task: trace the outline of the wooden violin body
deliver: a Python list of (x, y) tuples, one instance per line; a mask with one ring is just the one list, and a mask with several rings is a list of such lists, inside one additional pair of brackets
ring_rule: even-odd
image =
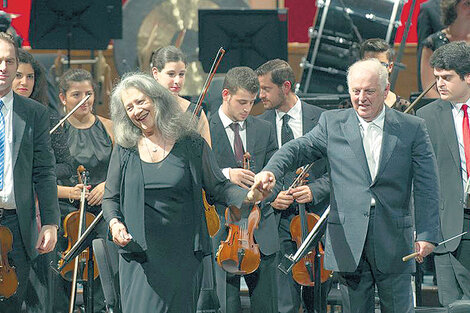
[[(68, 238), (68, 246), (66, 250), (61, 254), (66, 255), (77, 241), (80, 236), (79, 233), (79, 227), (80, 211), (75, 211), (68, 214), (64, 220), (64, 237)], [(72, 281), (72, 276), (74, 269), (77, 259), (81, 264), (85, 264), (89, 258), (89, 249), (87, 248), (82, 252), (75, 258), (65, 265), (61, 271), (61, 276), (68, 281)], [(86, 219), (85, 228), (86, 228), (92, 223), (95, 217), (92, 213), (86, 212), (85, 221)], [(88, 267), (84, 265), (78, 268), (83, 268), (80, 280), (88, 280)], [(99, 275), (99, 273), (96, 261), (94, 257), (94, 273), (93, 278), (96, 279)], [(59, 266), (62, 266), (63, 262), (63, 259), (59, 259)]]
[[(259, 247), (254, 240), (254, 231), (258, 226), (261, 216), (261, 212), (258, 206), (254, 205), (247, 219), (242, 219), (237, 224), (231, 223), (230, 212), (228, 207), (225, 212), (226, 225), (229, 229), (227, 239), (221, 243), (217, 252), (217, 262), (221, 268), (230, 273), (240, 275), (244, 275), (252, 273), (259, 267), (260, 261), (260, 254)], [(250, 169), (250, 155), (247, 151), (243, 157), (243, 169)]]
[[(222, 241), (217, 252), (217, 262), (221, 268), (230, 273), (240, 275), (244, 275), (252, 273), (259, 267), (260, 261), (260, 253), (258, 244), (254, 244), (254, 239), (253, 232), (258, 226), (260, 218), (260, 210), (255, 204), (247, 220), (242, 221), (238, 224), (227, 222), (226, 226), (230, 229), (226, 240)], [(225, 213), (226, 221), (230, 221), (229, 213), (229, 209), (227, 208)]]
[(10, 266), (8, 262), (8, 253), (12, 248), (13, 237), (10, 229), (4, 226), (0, 226), (0, 265), (0, 298), (8, 298), (15, 294), (18, 286), (18, 281), (16, 273), (13, 267)]
[(204, 211), (208, 230), (210, 237), (214, 237), (217, 232), (219, 231), (220, 227), (220, 220), (218, 215), (216, 211), (215, 205), (210, 205), (207, 200), (205, 191), (203, 189), (202, 191), (202, 195), (204, 207)]
[[(314, 266), (315, 250), (312, 250), (297, 263), (293, 266), (292, 271), (293, 279), (299, 284), (305, 286), (314, 286)], [(296, 242), (298, 248), (300, 247), (306, 236), (313, 228), (319, 219), (319, 216), (313, 213), (305, 213), (305, 221), (300, 214), (293, 218), (290, 225), (290, 229), (292, 240)], [(318, 246), (320, 256), (321, 273), (320, 275), (322, 283), (328, 280), (332, 272), (324, 269), (323, 265), (324, 261), (324, 252), (321, 242)], [(302, 223), (306, 223), (306, 230), (305, 235), (302, 229)]]
[[(204, 84), (203, 89), (197, 101), (196, 106), (192, 115), (192, 119), (194, 119), (198, 116), (200, 111), (202, 108), (202, 103), (205, 97), (210, 86), (211, 82), (224, 55), (226, 51), (222, 48), (220, 48), (217, 54), (208, 76)], [(219, 231), (220, 227), (220, 219), (214, 205), (210, 205), (207, 201), (206, 194), (204, 190), (202, 190), (205, 216), (209, 235), (212, 237)]]
[[(307, 237), (309, 232), (313, 229), (315, 225), (319, 220), (319, 216), (313, 213), (306, 213), (305, 204), (299, 203), (298, 206), (300, 213), (291, 220), (290, 229), (292, 240), (296, 242), (298, 249), (300, 247)], [(314, 247), (312, 250), (293, 266), (292, 271), (293, 279), (299, 284), (303, 286), (315, 286), (314, 275), (315, 271), (314, 266), (316, 249)], [(298, 174), (290, 189), (303, 185), (307, 183), (308, 173), (313, 164), (298, 169), (296, 173)], [(320, 255), (320, 275), (322, 284), (330, 277), (332, 272), (325, 270), (323, 266), (324, 254), (323, 248), (321, 243), (319, 243), (317, 248)]]

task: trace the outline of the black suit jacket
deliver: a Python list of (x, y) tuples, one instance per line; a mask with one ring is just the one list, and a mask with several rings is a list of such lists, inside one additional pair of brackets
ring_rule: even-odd
[[(330, 191), (329, 180), (329, 176), (327, 172), (327, 162), (325, 157), (316, 161), (310, 172), (308, 185), (313, 194), (313, 203), (307, 204), (307, 208), (311, 211), (317, 213), (321, 213), (326, 207), (329, 201)], [(316, 106), (307, 103), (301, 100), (302, 114), (302, 134), (304, 135), (316, 126), (321, 114), (325, 110)], [(259, 117), (271, 123), (275, 129), (276, 145), (278, 145), (276, 126), (276, 115), (275, 110), (268, 110), (259, 116)], [(277, 186), (276, 191), (285, 190), (290, 186), (282, 184), (282, 186)]]
[[(250, 116), (246, 119), (246, 151), (252, 155), (251, 169), (254, 173), (258, 173), (267, 163), (270, 158), (277, 149), (274, 129), (270, 124), (256, 117)], [(238, 167), (233, 151), (218, 112), (214, 112), (209, 121), (212, 144), (212, 149), (215, 155), (220, 168), (234, 168)], [(257, 242), (262, 253), (268, 255), (275, 253), (279, 250), (279, 243), (277, 235), (277, 228), (272, 207), (264, 202), (261, 205), (261, 219), (258, 228), (254, 233)], [(224, 214), (225, 208), (217, 206), (218, 213), (224, 221)]]
[[(447, 239), (452, 237), (461, 233), (463, 228), (463, 212), (464, 194), (459, 149), (459, 145), (455, 129), (452, 111), (452, 103), (439, 99), (418, 110), (417, 115), (425, 120), (437, 162), (440, 185), (440, 195), (439, 210), (441, 230), (443, 239)], [(452, 252), (456, 250), (460, 243), (462, 237), (459, 237), (443, 245), (436, 247), (435, 252), (441, 253), (446, 252)]]
[(51, 148), (49, 132), (49, 115), (46, 107), (36, 101), (17, 95), (13, 93), (13, 149), (12, 153), (15, 199), (21, 234), (25, 248), (30, 257), (34, 258), (37, 254), (35, 247), (38, 235), (36, 223), (33, 186), (38, 198), (42, 225), (60, 225), (60, 213), (58, 204), (54, 154)]

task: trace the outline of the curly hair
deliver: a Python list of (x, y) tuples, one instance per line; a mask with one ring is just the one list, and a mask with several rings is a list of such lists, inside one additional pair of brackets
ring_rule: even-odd
[(466, 74), (470, 74), (470, 46), (466, 42), (462, 41), (452, 42), (442, 46), (435, 51), (431, 57), (430, 62), (431, 67), (440, 69), (449, 70), (454, 70), (459, 76), (463, 80)]
[(18, 51), (18, 60), (19, 64), (30, 64), (34, 72), (34, 84), (32, 92), (30, 98), (35, 100), (47, 106), (49, 102), (47, 91), (47, 82), (45, 69), (43, 67), (38, 61), (36, 61), (32, 55), (26, 51), (20, 48)]
[(144, 73), (137, 72), (126, 74), (121, 81), (114, 88), (111, 97), (110, 105), (111, 117), (113, 124), (116, 141), (119, 145), (125, 148), (135, 148), (142, 134), (141, 130), (137, 126), (133, 124), (126, 112), (122, 98), (122, 94), (126, 89), (135, 88), (151, 99), (155, 110), (155, 125), (165, 139), (172, 140), (176, 140), (185, 134), (196, 133), (196, 127), (197, 121), (192, 119), (190, 113), (182, 111), (175, 97), (150, 76)]

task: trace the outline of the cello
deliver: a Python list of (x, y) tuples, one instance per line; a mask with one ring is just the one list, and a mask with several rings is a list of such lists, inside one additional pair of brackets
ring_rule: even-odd
[[(208, 90), (212, 80), (223, 57), (226, 51), (221, 47), (218, 51), (213, 63), (211, 69), (203, 87), (203, 90), (199, 97), (195, 108), (192, 114), (191, 121), (193, 121), (197, 118), (202, 107), (202, 103)], [(204, 190), (202, 190), (202, 196), (206, 221), (209, 235), (213, 238), (218, 231), (219, 231), (220, 227), (220, 220), (217, 212), (214, 205), (209, 204), (206, 194)]]
[[(85, 228), (91, 224), (96, 217), (92, 214), (85, 211), (87, 183), (88, 178), (87, 173), (83, 165), (80, 165), (77, 169), (78, 179), (79, 183), (84, 185), (80, 197), (80, 206), (79, 210), (69, 213), (64, 220), (64, 237), (68, 238), (68, 248), (62, 253), (63, 257), (67, 254), (82, 234)], [(63, 278), (72, 282), (71, 299), (70, 297), (69, 313), (73, 313), (75, 305), (76, 291), (76, 287), (79, 274), (79, 270), (81, 275), (80, 279), (83, 281), (88, 280), (88, 268), (85, 264), (89, 258), (89, 247), (83, 251), (69, 263), (63, 266), (63, 259), (59, 260), (59, 266), (63, 268), (60, 273)], [(94, 259), (94, 265), (93, 269), (94, 273), (93, 279), (97, 278), (99, 274), (96, 260)]]
[(9, 228), (5, 226), (0, 226), (0, 299), (5, 299), (10, 297), (15, 294), (18, 286), (18, 281), (16, 273), (13, 267), (10, 266), (8, 262), (8, 252), (12, 250), (12, 243), (13, 239), (12, 234)]
[[(244, 275), (252, 273), (259, 267), (260, 261), (260, 253), (259, 246), (254, 241), (254, 231), (258, 226), (261, 216), (261, 211), (255, 203), (247, 219), (243, 219), (236, 224), (230, 221), (230, 209), (226, 207), (225, 215), (226, 221), (226, 225), (229, 229), (227, 239), (221, 242), (217, 252), (217, 262), (219, 266), (227, 272), (238, 275)], [(250, 155), (247, 151), (243, 157), (243, 169), (250, 169)]]
[[(292, 240), (296, 242), (298, 249), (306, 238), (308, 234), (313, 228), (320, 218), (319, 216), (313, 213), (306, 213), (305, 204), (298, 203), (299, 210), (299, 214), (293, 218), (290, 225), (290, 229)], [(314, 248), (297, 263), (293, 266), (292, 271), (293, 279), (299, 284), (303, 286), (315, 286), (314, 276), (314, 260), (315, 256), (314, 252), (316, 249)], [(298, 175), (292, 184), (289, 189), (295, 188), (304, 184), (305, 184), (308, 173), (313, 164), (303, 167), (299, 174), (299, 168), (297, 172)], [(318, 252), (320, 255), (320, 277), (322, 283), (328, 280), (332, 272), (324, 269), (323, 265), (324, 253), (321, 242), (318, 245)]]

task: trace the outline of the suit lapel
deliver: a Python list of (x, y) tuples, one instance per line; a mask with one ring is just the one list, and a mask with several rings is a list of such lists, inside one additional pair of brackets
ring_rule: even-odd
[(314, 117), (312, 113), (311, 115), (307, 107), (309, 105), (301, 101), (302, 115), (302, 135), (304, 135), (311, 130), (314, 126)]
[(13, 127), (13, 152), (12, 156), (13, 164), (13, 170), (15, 167), (16, 161), (18, 157), (19, 151), (22, 141), (25, 127), (28, 114), (25, 110), (25, 106), (21, 105), (20, 100), (18, 96), (14, 95), (13, 104), (12, 129)]
[(232, 147), (230, 146), (230, 142), (224, 128), (218, 112), (217, 112), (212, 116), (211, 121), (212, 127), (210, 127), (213, 140), (212, 146), (214, 151), (218, 151), (222, 159), (229, 159), (231, 164), (237, 164), (233, 151)]
[(364, 151), (362, 139), (360, 132), (359, 125), (359, 121), (357, 118), (353, 109), (350, 109), (350, 113), (348, 119), (342, 124), (342, 128), (343, 134), (347, 141), (350, 147), (353, 151), (370, 180), (371, 176), (367, 162), (366, 156)]
[(256, 142), (255, 141), (257, 132), (256, 129), (257, 125), (256, 124), (251, 116), (248, 116), (245, 123), (246, 131), (246, 152), (249, 152), (253, 157), (254, 155)]
[(381, 175), (395, 148), (398, 140), (399, 123), (396, 118), (394, 110), (384, 106), (385, 111), (385, 116), (383, 134), (382, 144), (380, 157), (378, 166), (377, 174), (375, 180)]
[(278, 148), (280, 148), (278, 145), (277, 125), (276, 122), (276, 114), (274, 109), (270, 110), (268, 110), (266, 114), (266, 120), (271, 123), (274, 127), (275, 133), (274, 131), (275, 137), (275, 141)]
[(448, 145), (454, 162), (459, 171), (461, 167), (460, 162), (460, 157), (457, 137), (455, 129), (455, 126), (452, 113), (452, 108), (450, 103), (441, 101), (438, 103), (440, 111), (438, 115), (439, 119), (437, 121), (441, 128), (442, 138), (448, 138), (444, 141), (446, 141)]

